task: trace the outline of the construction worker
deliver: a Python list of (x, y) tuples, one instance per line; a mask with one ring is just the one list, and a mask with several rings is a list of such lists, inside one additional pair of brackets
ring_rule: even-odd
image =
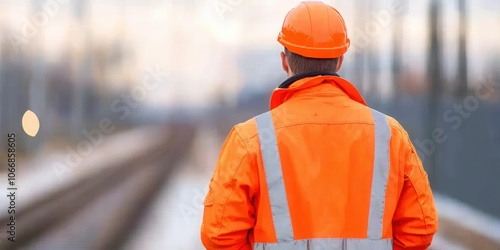
[(285, 18), (278, 40), (285, 48), (281, 54), (282, 66), (289, 78), (273, 91), (269, 111), (234, 127), (225, 141), (205, 199), (201, 239), (207, 250), (264, 250), (395, 249), (428, 249), (438, 226), (436, 210), (427, 175), (406, 131), (396, 120), (367, 106), (363, 98), (354, 86), (336, 73), (340, 68), (350, 44), (343, 18), (336, 9), (321, 2), (301, 2)]

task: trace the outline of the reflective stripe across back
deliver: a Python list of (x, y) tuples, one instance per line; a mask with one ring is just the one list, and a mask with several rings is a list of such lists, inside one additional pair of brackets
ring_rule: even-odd
[(256, 120), (265, 175), (275, 231), (278, 243), (261, 243), (257, 242), (253, 245), (255, 250), (283, 250), (281, 249), (300, 250), (367, 249), (392, 249), (392, 239), (382, 239), (382, 231), (385, 202), (386, 189), (390, 165), (389, 158), (389, 146), (391, 134), (389, 125), (385, 115), (375, 110), (371, 110), (374, 122), (375, 142), (375, 147), (372, 182), (368, 222), (367, 239), (339, 239), (341, 238), (321, 239), (295, 240), (286, 193), (276, 135), (272, 118), (271, 113), (267, 112), (256, 117)]
[(372, 240), (366, 239), (311, 239), (307, 240), (298, 240), (290, 242), (276, 243), (254, 243), (254, 250), (381, 250), (392, 249), (392, 244), (393, 244), (391, 239)]

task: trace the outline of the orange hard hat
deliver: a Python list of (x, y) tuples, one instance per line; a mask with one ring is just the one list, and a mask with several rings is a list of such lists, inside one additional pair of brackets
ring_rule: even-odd
[(305, 57), (314, 58), (337, 58), (341, 56), (346, 52), (350, 45), (350, 40), (347, 35), (347, 31), (345, 23), (339, 12), (333, 7), (319, 1), (307, 1), (301, 3), (296, 7), (289, 11), (283, 23), (282, 30), (278, 36), (278, 40), (285, 48), (294, 53)]

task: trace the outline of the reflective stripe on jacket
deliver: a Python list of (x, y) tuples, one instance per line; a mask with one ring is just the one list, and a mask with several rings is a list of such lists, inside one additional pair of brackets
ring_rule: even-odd
[(377, 111), (372, 110), (374, 120), (375, 140), (375, 146), (371, 192), (369, 211), (367, 235), (367, 239), (351, 239), (329, 238), (295, 240), (289, 209), (280, 159), (271, 113), (267, 112), (256, 117), (258, 132), (266, 182), (268, 189), (269, 200), (271, 205), (272, 217), (277, 240), (277, 243), (261, 243), (257, 242), (253, 245), (255, 250), (282, 250), (325, 249), (392, 249), (392, 239), (382, 239), (382, 228), (384, 213), (384, 206), (387, 182), (389, 171), (389, 153), (390, 129), (386, 117)]
[(300, 250), (311, 249), (427, 249), (437, 228), (437, 216), (427, 176), (406, 132), (394, 119), (367, 107), (362, 97), (349, 82), (337, 76), (315, 76), (297, 80), (289, 88), (274, 90), (271, 102), (271, 111), (234, 127), (224, 143), (204, 204), (204, 213), (201, 235), (204, 246), (209, 250), (222, 249)]

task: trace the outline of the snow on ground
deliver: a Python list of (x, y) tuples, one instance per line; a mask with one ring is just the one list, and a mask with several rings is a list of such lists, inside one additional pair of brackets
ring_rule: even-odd
[[(98, 141), (99, 143), (91, 144), (88, 139), (83, 139), (77, 143), (66, 145), (73, 150), (64, 149), (64, 151), (52, 152), (29, 159), (22, 159), (16, 163), (15, 187), (17, 187), (16, 194), (16, 205), (18, 210), (30, 205), (32, 201), (39, 199), (57, 190), (67, 187), (83, 177), (91, 175), (102, 170), (103, 167), (114, 166), (111, 163), (121, 162), (128, 159), (121, 157), (115, 157), (118, 147), (123, 155), (137, 154), (142, 149), (152, 144), (149, 143), (158, 143), (160, 140), (152, 141), (146, 141), (142, 138), (162, 138), (157, 134), (165, 132), (157, 129), (142, 128), (116, 134), (103, 136)], [(0, 173), (0, 190), (7, 190), (7, 171)], [(76, 147), (81, 143), (86, 143), (91, 146), (87, 154), (78, 154)], [(0, 209), (0, 217), (7, 216), (7, 209)], [(127, 143), (131, 141), (138, 142), (133, 144)], [(128, 145), (126, 148), (120, 145)]]
[(178, 170), (165, 186), (152, 206), (147, 216), (141, 224), (136, 234), (126, 248), (128, 250), (139, 250), (146, 249), (150, 250), (161, 249), (192, 250), (197, 250), (204, 249), (200, 240), (200, 228), (202, 220), (203, 211), (203, 207), (202, 203), (208, 189), (208, 184), (213, 171), (222, 142), (216, 136), (215, 130), (210, 127), (205, 127), (200, 129), (199, 135), (194, 144), (193, 150), (179, 167)]

